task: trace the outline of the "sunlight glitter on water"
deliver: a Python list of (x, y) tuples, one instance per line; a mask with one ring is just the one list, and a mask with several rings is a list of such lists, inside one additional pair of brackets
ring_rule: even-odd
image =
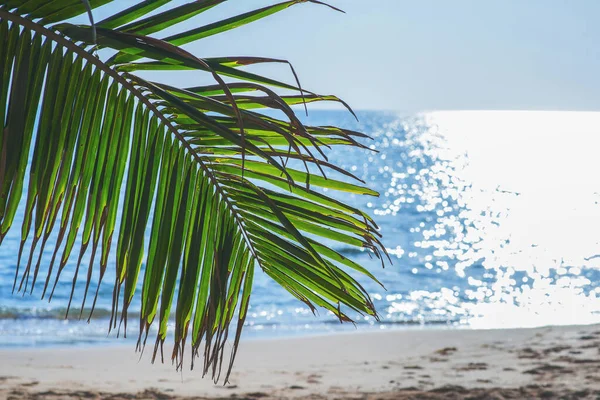
[[(402, 204), (418, 201), (417, 212), (433, 214), (432, 220), (410, 228), (410, 232), (421, 233), (421, 239), (414, 242), (415, 247), (431, 253), (424, 257), (424, 269), (447, 270), (450, 263), (458, 278), (467, 278), (468, 287), (462, 291), (467, 298), (459, 307), (463, 320), (473, 327), (533, 326), (551, 324), (589, 323), (599, 321), (598, 280), (587, 277), (597, 273), (600, 231), (599, 182), (593, 179), (594, 171), (600, 171), (600, 160), (595, 153), (600, 143), (600, 113), (528, 112), (438, 112), (423, 115), (422, 123), (428, 129), (415, 129), (401, 120), (397, 121), (407, 133), (405, 141), (382, 139), (381, 143), (388, 154), (394, 146), (413, 147), (409, 154), (412, 160), (431, 160), (420, 169), (413, 166), (398, 172), (391, 169), (389, 186), (385, 193), (387, 200), (374, 214), (393, 218)], [(487, 282), (473, 277), (470, 268), (479, 263), (489, 272), (483, 274)], [(410, 305), (392, 306), (394, 311), (405, 312)], [(454, 302), (447, 295), (445, 309)], [(412, 175), (413, 184), (404, 183)]]

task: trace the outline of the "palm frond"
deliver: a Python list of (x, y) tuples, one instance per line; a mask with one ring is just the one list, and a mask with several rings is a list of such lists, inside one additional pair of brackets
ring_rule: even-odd
[[(191, 338), (192, 359), (203, 353), (203, 372), (219, 380), (229, 328), (236, 330), (225, 382), (229, 376), (247, 313), (255, 266), (260, 269), (313, 310), (322, 306), (343, 321), (351, 321), (347, 310), (378, 317), (368, 294), (345, 267), (377, 280), (371, 273), (321, 242), (323, 238), (366, 249), (379, 258), (385, 252), (375, 222), (366, 214), (314, 188), (377, 196), (361, 182), (351, 183), (329, 177), (328, 173), (354, 176), (328, 161), (322, 148), (337, 145), (365, 147), (357, 141), (367, 136), (337, 127), (303, 125), (290, 106), (321, 101), (345, 102), (334, 96), (323, 96), (300, 88), (294, 69), (295, 86), (242, 70), (245, 65), (288, 61), (256, 57), (199, 58), (176, 46), (241, 26), (302, 2), (323, 3), (304, 0), (289, 1), (246, 13), (162, 40), (150, 36), (219, 4), (221, 0), (196, 1), (155, 13), (167, 0), (145, 0), (100, 21), (96, 27), (69, 24), (64, 21), (87, 12), (86, 4), (78, 0), (55, 2), (33, 1), (0, 1), (0, 108), (3, 129), (0, 133), (0, 244), (15, 221), (16, 210), (23, 202), (25, 210), (13, 290), (33, 293), (35, 286), (42, 286), (42, 298), (51, 298), (69, 260), (77, 259), (67, 313), (71, 310), (80, 269), (86, 277), (79, 318), (86, 309), (91, 317), (106, 269), (116, 267), (110, 330), (123, 324), (126, 335), (128, 315), (140, 278), (142, 283), (138, 348), (143, 350), (153, 322), (159, 326), (152, 357), (162, 356), (169, 318), (175, 319), (174, 349), (171, 359), (181, 368), (187, 337)], [(207, 86), (178, 88), (144, 79), (131, 73), (143, 69), (170, 70), (182, 68), (206, 71), (216, 82)], [(51, 236), (57, 238), (50, 265), (42, 265), (42, 255)], [(91, 53), (92, 46), (113, 49), (114, 55), (104, 62)], [(266, 109), (282, 111), (285, 121), (256, 111)], [(86, 1), (92, 10), (109, 1)], [(295, 95), (278, 95), (276, 88), (294, 90)], [(115, 260), (110, 260), (113, 237), (117, 237)], [(30, 174), (24, 202), (23, 197), (26, 172)], [(96, 287), (90, 287), (93, 275), (100, 277)], [(226, 82), (221, 76), (236, 78), (241, 82)]]

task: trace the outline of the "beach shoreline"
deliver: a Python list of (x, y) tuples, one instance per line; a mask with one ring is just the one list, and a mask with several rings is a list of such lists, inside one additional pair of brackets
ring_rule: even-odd
[[(416, 329), (351, 333), (271, 339), (256, 339), (243, 341), (228, 385), (216, 385), (207, 377), (201, 379), (201, 370), (189, 370), (189, 357), (185, 363), (183, 371), (177, 372), (170, 362), (150, 364), (151, 348), (147, 348), (142, 358), (130, 347), (120, 344), (108, 346), (0, 349), (0, 399), (73, 399), (77, 398), (146, 399), (194, 398), (199, 399), (328, 399), (509, 398), (596, 398), (600, 393), (600, 325), (581, 326), (556, 326), (536, 328), (482, 330), (457, 329)], [(165, 356), (171, 351), (165, 347)]]

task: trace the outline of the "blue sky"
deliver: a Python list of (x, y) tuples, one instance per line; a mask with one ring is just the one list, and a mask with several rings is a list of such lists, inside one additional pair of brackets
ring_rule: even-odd
[[(467, 109), (586, 110), (598, 110), (600, 106), (600, 24), (596, 23), (600, 10), (600, 1), (590, 0), (331, 0), (330, 3), (344, 9), (345, 15), (314, 4), (301, 4), (259, 22), (186, 46), (197, 56), (256, 55), (285, 58), (293, 62), (305, 88), (324, 94), (337, 94), (358, 109), (380, 109), (408, 111)], [(266, 0), (231, 0), (194, 20), (176, 28), (187, 28), (275, 2)], [(196, 72), (170, 75), (167, 81), (184, 85), (202, 79)], [(290, 81), (291, 75), (284, 66), (254, 69)]]

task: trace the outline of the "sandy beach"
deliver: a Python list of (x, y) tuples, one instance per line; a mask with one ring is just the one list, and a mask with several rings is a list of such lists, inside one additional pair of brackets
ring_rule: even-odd
[(230, 384), (215, 386), (210, 379), (202, 379), (199, 371), (184, 370), (177, 373), (170, 363), (151, 365), (148, 352), (141, 360), (130, 346), (23, 349), (5, 349), (0, 351), (0, 397), (8, 399), (188, 399), (474, 399), (597, 398), (600, 394), (600, 326), (569, 326), (528, 329), (497, 330), (416, 329), (268, 340), (248, 340), (242, 343)]

